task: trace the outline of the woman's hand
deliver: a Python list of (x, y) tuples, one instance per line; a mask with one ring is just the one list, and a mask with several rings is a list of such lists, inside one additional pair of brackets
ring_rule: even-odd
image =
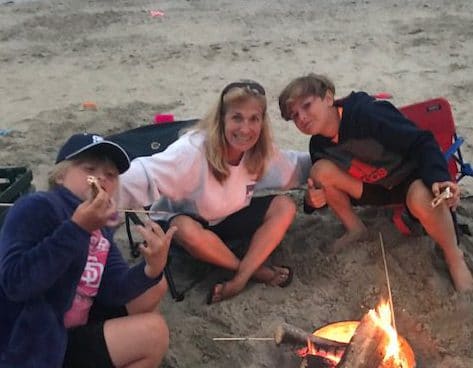
[(437, 182), (432, 184), (432, 192), (435, 197), (439, 196), (446, 188), (449, 188), (451, 194), (450, 198), (444, 199), (448, 207), (455, 211), (459, 204), (460, 200), (460, 189), (457, 183), (449, 181), (444, 182)]
[(144, 242), (138, 247), (145, 260), (146, 264), (144, 271), (149, 278), (155, 278), (162, 272), (166, 264), (171, 240), (173, 235), (177, 229), (177, 227), (173, 226), (165, 233), (158, 224), (152, 221), (146, 221), (144, 226), (138, 225), (136, 227), (137, 231), (142, 235)]
[(314, 208), (320, 208), (326, 205), (326, 198), (324, 190), (321, 188), (316, 186), (311, 178), (308, 178), (307, 183), (307, 190), (305, 196), (305, 202), (310, 206)]

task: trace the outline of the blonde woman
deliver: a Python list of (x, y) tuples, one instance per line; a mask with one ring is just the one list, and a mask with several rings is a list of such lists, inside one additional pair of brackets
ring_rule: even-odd
[[(152, 206), (152, 210), (164, 211), (167, 215), (154, 218), (178, 228), (173, 239), (195, 258), (235, 272), (231, 280), (214, 284), (209, 293), (207, 302), (211, 304), (231, 297), (242, 291), (250, 278), (274, 286), (287, 287), (292, 279), (292, 270), (287, 266), (268, 266), (266, 260), (282, 240), (296, 213), (295, 203), (286, 195), (253, 196), (258, 189), (287, 189), (305, 183), (310, 167), (309, 154), (292, 151), (281, 151), (274, 146), (271, 135), (265, 91), (261, 85), (253, 81), (241, 81), (228, 84), (220, 94), (216, 105), (194, 130), (188, 132), (162, 152), (151, 156), (138, 158), (132, 161), (130, 169), (121, 178), (120, 205), (126, 207)], [(238, 258), (227, 245), (230, 240), (250, 237), (248, 249), (242, 259)]]

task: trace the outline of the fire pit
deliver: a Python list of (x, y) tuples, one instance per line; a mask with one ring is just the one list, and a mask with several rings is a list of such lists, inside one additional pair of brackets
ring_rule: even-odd
[(296, 342), (303, 343), (305, 338), (307, 346), (301, 349), (297, 350), (297, 354), (303, 358), (300, 368), (416, 368), (416, 362), (414, 353), (407, 340), (397, 334), (391, 323), (391, 312), (388, 303), (383, 303), (375, 310), (371, 310), (359, 321), (344, 321), (328, 324), (318, 329), (311, 335), (293, 326), (287, 325), (281, 325), (275, 335), (276, 343), (287, 342)]

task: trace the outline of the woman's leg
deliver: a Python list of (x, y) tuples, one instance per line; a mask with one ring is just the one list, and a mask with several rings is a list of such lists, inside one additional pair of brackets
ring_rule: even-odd
[(454, 224), (450, 210), (444, 202), (436, 208), (432, 208), (431, 203), (433, 197), (432, 193), (421, 180), (416, 180), (410, 186), (408, 190), (406, 202), (410, 211), (421, 223), (427, 232), (443, 251), (447, 265), (455, 287), (458, 291), (468, 291), (473, 290), (473, 277), (464, 259), (463, 253), (457, 245), (457, 239)]
[(333, 163), (327, 160), (319, 160), (313, 165), (310, 175), (313, 181), (324, 189), (327, 204), (333, 211), (343, 224), (347, 232), (330, 246), (330, 251), (336, 252), (354, 242), (363, 239), (367, 234), (367, 230), (365, 226), (358, 216), (354, 213), (350, 198), (360, 199), (363, 191), (363, 183), (346, 173)]
[(288, 196), (274, 196), (264, 217), (262, 225), (255, 232), (250, 241), (248, 250), (238, 265), (234, 277), (230, 280), (224, 283), (217, 284), (213, 291), (212, 302), (217, 302), (231, 297), (237, 294), (243, 290), (250, 278), (254, 278), (273, 286), (280, 285), (286, 281), (289, 275), (289, 269), (284, 267), (269, 267), (262, 265), (282, 240), (293, 220), (296, 212), (296, 207), (294, 202)]
[(160, 363), (164, 357), (168, 349), (169, 343), (169, 333), (167, 325), (163, 317), (157, 313), (143, 313), (125, 317), (108, 320), (104, 322), (104, 335), (106, 343), (112, 362), (116, 367), (137, 368), (156, 368)]
[(235, 272), (235, 277), (224, 284), (218, 284), (215, 289), (215, 297), (213, 301), (218, 301), (237, 294), (244, 288), (249, 279), (253, 277), (260, 281), (273, 285), (278, 285), (286, 280), (289, 272), (288, 268), (278, 267), (267, 267), (262, 265), (283, 238), (295, 215), (296, 207), (293, 201), (285, 196), (275, 196), (271, 201), (262, 221), (262, 225), (257, 229), (250, 242), (247, 252), (241, 261), (213, 231), (206, 229), (198, 222), (188, 216), (178, 216), (173, 219), (171, 225), (176, 226), (178, 229), (173, 238), (194, 257), (198, 259)]
[(264, 282), (269, 281), (275, 275), (269, 267), (261, 267), (282, 240), (293, 221), (296, 213), (296, 206), (292, 199), (283, 195), (279, 195), (274, 197), (267, 211), (262, 224), (251, 238), (248, 250), (240, 263), (237, 271), (232, 281), (237, 285), (241, 285), (245, 286), (248, 281), (253, 275), (257, 278)]
[(210, 230), (204, 228), (199, 222), (188, 216), (180, 215), (172, 219), (171, 226), (177, 226), (177, 230), (172, 239), (181, 246), (193, 257), (202, 261), (233, 271), (237, 270), (239, 265), (239, 260), (235, 255), (215, 233)]

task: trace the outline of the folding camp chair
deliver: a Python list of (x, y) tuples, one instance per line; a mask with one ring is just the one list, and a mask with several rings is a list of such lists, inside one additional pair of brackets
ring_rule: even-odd
[(0, 206), (0, 229), (2, 226), (8, 210), (7, 205), (12, 203), (25, 194), (36, 191), (32, 181), (33, 177), (31, 169), (27, 167), (0, 167), (0, 203), (5, 204), (6, 207)]
[[(448, 168), (451, 176), (451, 180), (457, 182), (465, 176), (473, 176), (473, 170), (470, 164), (464, 162), (460, 147), (464, 140), (456, 134), (455, 124), (450, 104), (445, 98), (439, 97), (422, 102), (404, 106), (399, 109), (406, 117), (417, 125), (421, 129), (427, 130), (431, 131), (439, 145), (448, 163)], [(406, 224), (406, 216), (403, 206), (398, 206), (394, 208), (393, 221), (398, 229), (405, 235), (411, 234), (411, 229)], [(452, 213), (458, 231), (455, 215), (456, 214)]]
[[(188, 120), (176, 121), (158, 124), (154, 124), (143, 126), (116, 134), (108, 136), (107, 139), (120, 145), (128, 154), (131, 160), (137, 157), (148, 156), (163, 151), (172, 143), (178, 139), (182, 130), (189, 128), (199, 120), (195, 119)], [(133, 241), (133, 236), (131, 230), (131, 221), (135, 224), (143, 224), (136, 214), (127, 212), (125, 216), (125, 223), (130, 249), (130, 253), (132, 257), (138, 257), (140, 254), (137, 248), (137, 242)], [(174, 280), (171, 269), (172, 258), (171, 254), (164, 269), (164, 274), (168, 283), (169, 289), (174, 300), (179, 301), (183, 300), (184, 296), (184, 292), (178, 292)], [(193, 287), (195, 283), (201, 281), (196, 279), (194, 283), (187, 287), (186, 289)]]

